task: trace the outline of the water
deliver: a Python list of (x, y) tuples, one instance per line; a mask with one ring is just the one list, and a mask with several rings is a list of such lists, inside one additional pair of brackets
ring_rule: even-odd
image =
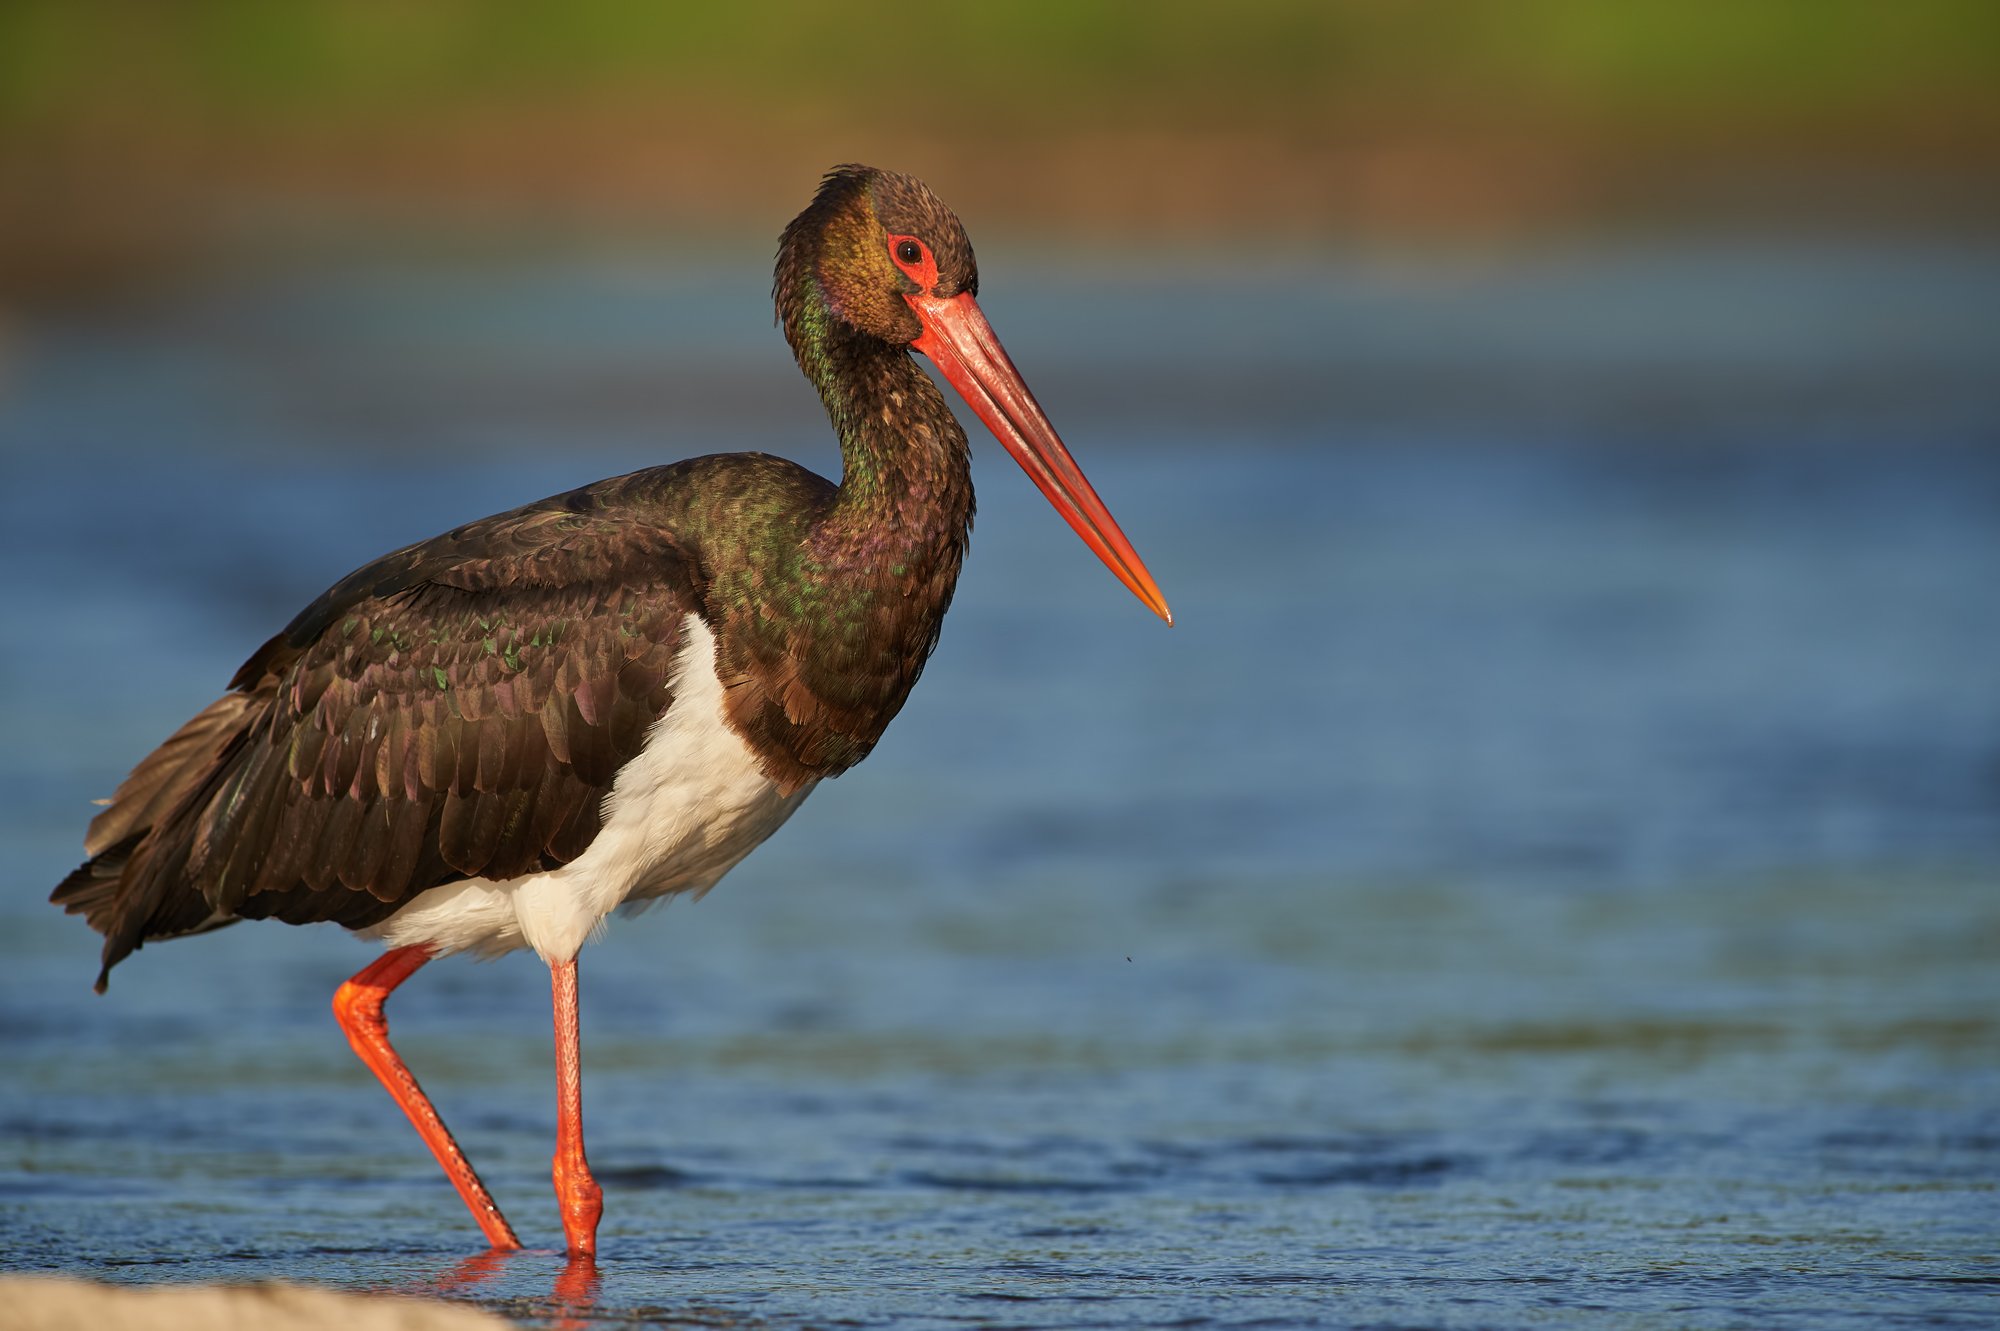
[(0, 904), (0, 1266), (135, 1282), (284, 1279), (468, 1298), (530, 1322), (588, 1318), (591, 1325), (1704, 1327), (1987, 1326), (2000, 1312), (2000, 391), (1990, 327), (2000, 261), (1977, 252), (1789, 253), (1700, 247), (1477, 266), (1361, 265), (1230, 278), (1057, 271), (987, 252), (988, 311), (1173, 600), (1182, 626), (1163, 630), (1103, 572), (989, 444), (973, 558), (933, 666), (875, 756), (814, 799), (710, 898), (619, 924), (583, 958), (587, 1122), (608, 1205), (595, 1287), (558, 1286), (545, 971), (531, 957), (428, 968), (390, 1006), (399, 1042), (533, 1251), (487, 1264), (458, 1200), (331, 1025), (326, 1000), (372, 954), (337, 930), (254, 925), (144, 949), (93, 998), (96, 938), (41, 902), (74, 861), (89, 806), (304, 600), (372, 553), (564, 485), (693, 450), (759, 446), (834, 465), (766, 322), (759, 281), (610, 260), (497, 268), (427, 263), (211, 279), (134, 304), (24, 324), (0, 409), (6, 624), (0, 814), (11, 853)]

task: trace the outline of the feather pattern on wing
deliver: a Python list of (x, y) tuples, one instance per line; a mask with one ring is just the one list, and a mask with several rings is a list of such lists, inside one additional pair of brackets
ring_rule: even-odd
[(462, 877), (512, 878), (569, 863), (590, 844), (617, 767), (640, 752), (650, 725), (670, 706), (670, 672), (685, 618), (702, 604), (701, 574), (685, 550), (634, 508), (603, 503), (628, 477), (474, 523), (380, 559), (338, 583), (249, 659), (219, 699), (139, 765), (93, 823), (85, 846), (92, 857), (54, 895), (106, 934), (105, 971), (147, 939), (200, 931), (243, 917), (372, 925), (424, 890)]

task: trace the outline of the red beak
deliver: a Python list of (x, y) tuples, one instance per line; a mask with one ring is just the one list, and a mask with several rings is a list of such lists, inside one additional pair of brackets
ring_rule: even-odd
[(1154, 580), (1057, 435), (969, 292), (948, 299), (925, 295), (905, 296), (921, 320), (924, 333), (910, 345), (927, 355), (1074, 529), (1125, 586), (1171, 626), (1172, 614)]

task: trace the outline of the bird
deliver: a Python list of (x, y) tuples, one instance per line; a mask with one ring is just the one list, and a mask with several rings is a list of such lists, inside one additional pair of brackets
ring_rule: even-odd
[(384, 1001), (435, 957), (533, 949), (550, 968), (558, 1095), (552, 1179), (570, 1258), (594, 1259), (603, 1198), (583, 1148), (577, 953), (613, 912), (708, 889), (790, 817), (814, 788), (865, 759), (905, 701), (935, 646), (965, 555), (975, 509), (967, 437), (919, 355), (952, 387), (1113, 575), (1170, 626), (1174, 620), (1159, 587), (1054, 430), (980, 310), (975, 253), (957, 216), (914, 176), (852, 164), (834, 167), (780, 237), (772, 292), (779, 327), (840, 440), (839, 483), (768, 453), (711, 454), (613, 477), (467, 524), (378, 558), (336, 582), (245, 660), (222, 694), (142, 759), (87, 826), (84, 861), (50, 896), (104, 936), (98, 993), (114, 967), (146, 942), (194, 935), (246, 920), (340, 924), (386, 949), (336, 990), (333, 1010), (352, 1047), (415, 1124), (494, 1250), (518, 1249), (519, 1239), (388, 1037)]

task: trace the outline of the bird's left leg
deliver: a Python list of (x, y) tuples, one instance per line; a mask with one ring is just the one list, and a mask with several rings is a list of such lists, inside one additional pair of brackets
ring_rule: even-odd
[(414, 945), (393, 949), (340, 986), (333, 1001), (334, 1013), (355, 1051), (404, 1110), (453, 1183), (493, 1249), (518, 1250), (520, 1242), (410, 1070), (390, 1044), (383, 1004), (391, 992), (432, 957), (428, 946)]
[(556, 1152), (553, 1159), (553, 1180), (570, 1253), (574, 1258), (595, 1256), (596, 1232), (602, 1212), (601, 1189), (589, 1171), (582, 1136), (577, 967), (575, 958), (551, 964), (559, 1114)]

